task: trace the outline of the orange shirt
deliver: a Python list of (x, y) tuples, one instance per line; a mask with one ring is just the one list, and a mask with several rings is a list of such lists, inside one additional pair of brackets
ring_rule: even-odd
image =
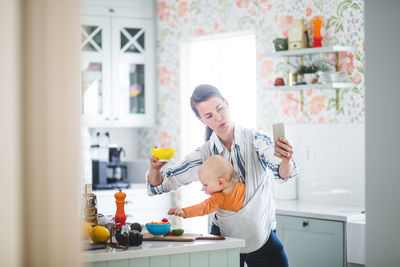
[(211, 197), (200, 203), (196, 205), (184, 208), (185, 213), (187, 218), (206, 215), (212, 213), (218, 209), (222, 209), (226, 210), (235, 211), (235, 212), (241, 209), (243, 205), (245, 196), (245, 184), (237, 182), (235, 185), (234, 191), (230, 194), (222, 192), (212, 194)]

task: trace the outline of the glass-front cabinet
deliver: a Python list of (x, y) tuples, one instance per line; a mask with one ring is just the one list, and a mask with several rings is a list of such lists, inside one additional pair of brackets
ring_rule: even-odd
[[(152, 101), (153, 97), (152, 90), (154, 80), (153, 65), (148, 63), (148, 58), (154, 55), (148, 51), (153, 51), (153, 44), (147, 35), (152, 35), (151, 26), (151, 21), (135, 19), (124, 19), (114, 19), (112, 25), (112, 39), (114, 40), (112, 50), (114, 58), (113, 65), (114, 73), (113, 86), (117, 91), (113, 100), (114, 112), (114, 116), (129, 121), (134, 118), (139, 119), (140, 117), (144, 119), (146, 115), (152, 112)], [(143, 119), (142, 124), (147, 123)]]
[(137, 19), (114, 16), (83, 16), (81, 31), (81, 49), (82, 53), (81, 68), (82, 111), (83, 123), (89, 127), (141, 127), (152, 126), (154, 122), (154, 49), (153, 22), (149, 19)]
[(100, 124), (104, 122), (106, 118), (109, 118), (111, 113), (111, 107), (108, 101), (111, 97), (110, 84), (111, 65), (110, 64), (111, 53), (109, 40), (110, 38), (110, 29), (108, 19), (104, 17), (86, 17), (81, 29), (81, 94), (82, 114), (85, 122), (93, 124)]

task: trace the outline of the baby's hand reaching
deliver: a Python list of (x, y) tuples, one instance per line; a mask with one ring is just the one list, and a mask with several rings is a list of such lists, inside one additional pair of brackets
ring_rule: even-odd
[(174, 215), (179, 216), (185, 218), (186, 216), (185, 211), (181, 208), (177, 207), (173, 207), (175, 208), (171, 208), (168, 212), (168, 215)]

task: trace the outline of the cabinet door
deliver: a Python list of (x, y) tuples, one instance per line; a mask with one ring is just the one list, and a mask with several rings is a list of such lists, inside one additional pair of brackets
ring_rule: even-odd
[(111, 66), (110, 61), (111, 57), (110, 50), (110, 19), (106, 17), (96, 16), (83, 16), (81, 28), (81, 75), (82, 111), (83, 119), (86, 124), (92, 124), (96, 125), (105, 123), (111, 117), (110, 71)]
[(342, 222), (323, 220), (281, 215), (276, 215), (277, 225), (277, 233), (285, 248), (289, 261), (290, 266), (295, 267), (323, 266), (330, 267), (341, 267), (345, 266), (344, 226)]
[(153, 23), (151, 19), (133, 19), (112, 17), (112, 32), (113, 78), (112, 89), (113, 93), (112, 97), (113, 111), (112, 119), (120, 125), (129, 126), (152, 126), (154, 119), (154, 43)]

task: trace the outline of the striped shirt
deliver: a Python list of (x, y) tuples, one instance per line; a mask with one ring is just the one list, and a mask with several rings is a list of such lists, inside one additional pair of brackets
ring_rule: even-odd
[[(224, 157), (231, 162), (239, 177), (239, 181), (245, 183), (246, 173), (246, 164), (260, 164), (265, 173), (262, 177), (272, 175), (275, 179), (283, 182), (291, 178), (298, 176), (298, 168), (295, 162), (291, 160), (292, 171), (290, 177), (284, 178), (279, 176), (278, 168), (281, 161), (278, 157), (274, 156), (274, 144), (271, 138), (260, 130), (252, 130), (253, 142), (249, 144), (243, 137), (245, 129), (235, 124), (234, 133), (234, 139), (230, 151), (223, 145), (215, 132), (213, 132), (209, 140), (204, 143), (203, 146), (208, 146), (213, 154), (220, 155)], [(183, 185), (186, 185), (194, 181), (198, 181), (198, 171), (206, 157), (200, 152), (205, 150), (198, 147), (196, 150), (186, 156), (182, 162), (177, 166), (165, 169), (161, 171), (163, 178), (162, 184), (155, 186), (151, 186), (147, 176), (147, 186), (149, 195), (156, 195), (174, 190)], [(254, 162), (246, 162), (244, 153), (248, 149), (254, 149), (258, 156), (258, 161)], [(257, 180), (256, 185), (262, 182)], [(248, 198), (246, 197), (245, 203)]]

